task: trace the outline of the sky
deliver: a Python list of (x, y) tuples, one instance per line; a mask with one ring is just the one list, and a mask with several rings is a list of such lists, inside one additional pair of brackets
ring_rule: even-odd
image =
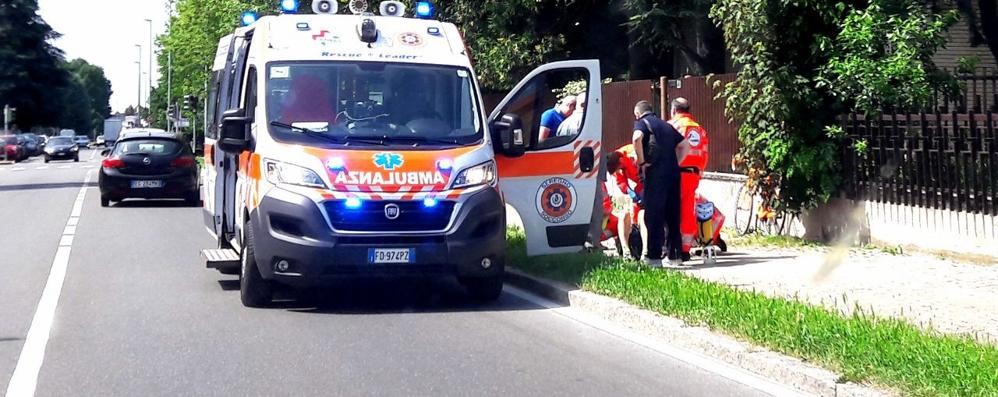
[[(40, 16), (63, 37), (52, 43), (65, 52), (67, 60), (81, 58), (102, 68), (112, 85), (111, 105), (114, 111), (120, 111), (138, 102), (139, 66), (134, 63), (139, 59), (139, 49), (134, 45), (141, 44), (142, 97), (143, 105), (147, 100), (149, 89), (149, 23), (144, 19), (152, 19), (153, 35), (164, 33), (168, 16), (165, 0), (39, 0)], [(153, 85), (158, 79), (158, 68), (152, 59)]]

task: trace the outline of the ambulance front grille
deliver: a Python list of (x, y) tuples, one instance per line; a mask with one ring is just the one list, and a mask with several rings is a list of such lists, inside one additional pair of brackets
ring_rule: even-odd
[[(455, 206), (455, 202), (445, 201), (437, 202), (435, 206), (426, 207), (422, 201), (365, 201), (361, 203), (359, 208), (348, 208), (345, 201), (333, 200), (324, 203), (330, 222), (334, 229), (341, 231), (362, 232), (394, 232), (443, 231), (448, 225)], [(390, 219), (386, 214), (386, 206), (397, 205), (399, 211), (397, 219)]]

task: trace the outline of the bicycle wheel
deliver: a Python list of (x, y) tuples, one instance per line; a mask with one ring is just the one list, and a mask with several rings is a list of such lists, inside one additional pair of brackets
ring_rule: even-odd
[(734, 216), (734, 223), (736, 232), (742, 235), (752, 233), (754, 224), (755, 197), (747, 186), (743, 184), (738, 191), (736, 205), (736, 210)]

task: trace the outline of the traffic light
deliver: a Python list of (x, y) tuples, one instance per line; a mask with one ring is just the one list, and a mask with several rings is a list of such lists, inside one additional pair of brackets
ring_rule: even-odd
[(197, 109), (199, 100), (197, 96), (191, 95), (189, 95), (184, 97), (184, 106), (183, 104), (184, 109), (189, 110), (195, 110)]

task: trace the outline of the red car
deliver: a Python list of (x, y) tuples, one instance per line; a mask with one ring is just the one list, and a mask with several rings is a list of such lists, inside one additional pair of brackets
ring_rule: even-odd
[(24, 146), (20, 144), (16, 136), (12, 135), (5, 135), (0, 137), (0, 143), (3, 147), (3, 151), (0, 152), (0, 156), (4, 156), (1, 160), (8, 160), (18, 162), (28, 157)]

